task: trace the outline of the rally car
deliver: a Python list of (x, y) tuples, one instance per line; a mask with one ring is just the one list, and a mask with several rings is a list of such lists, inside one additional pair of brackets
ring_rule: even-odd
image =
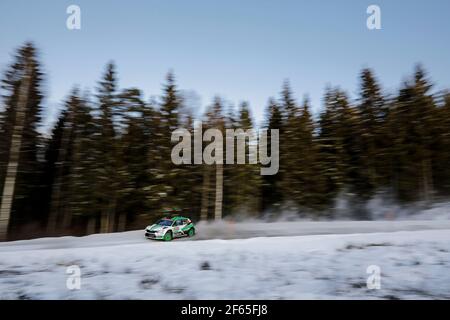
[(177, 216), (172, 218), (165, 218), (161, 219), (154, 224), (149, 226), (145, 230), (145, 237), (149, 239), (157, 239), (161, 240), (170, 241), (175, 238), (184, 237), (191, 237), (195, 235), (195, 227), (191, 220), (188, 218), (180, 216)]

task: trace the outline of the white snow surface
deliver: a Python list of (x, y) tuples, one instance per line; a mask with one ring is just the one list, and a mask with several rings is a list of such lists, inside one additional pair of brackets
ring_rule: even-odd
[[(4, 243), (0, 244), (0, 299), (418, 299), (450, 299), (450, 229), (344, 234), (332, 234), (274, 237), (259, 237), (243, 239), (218, 239), (193, 241), (186, 239), (169, 242), (151, 241), (143, 238), (143, 231), (96, 235), (78, 238), (74, 237), (48, 238)], [(78, 265), (81, 269), (81, 290), (67, 290), (67, 266)], [(366, 272), (369, 265), (378, 265), (381, 270), (381, 289), (368, 289), (366, 283), (369, 276)]]

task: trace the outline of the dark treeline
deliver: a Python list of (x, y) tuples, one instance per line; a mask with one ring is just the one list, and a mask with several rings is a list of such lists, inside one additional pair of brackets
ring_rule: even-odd
[[(180, 126), (192, 130), (195, 118), (178, 88), (173, 73), (168, 73), (159, 100), (144, 101), (142, 90), (135, 88), (118, 88), (117, 83), (118, 76), (114, 63), (108, 64), (93, 93), (74, 88), (64, 102), (64, 107), (49, 136), (41, 135), (38, 130), (42, 125), (43, 75), (35, 47), (28, 43), (21, 47), (2, 79), (2, 104), (0, 116), (0, 232), (3, 239), (64, 234), (82, 235), (97, 232), (112, 232), (143, 227), (152, 220), (165, 214), (165, 208), (173, 208), (195, 219), (219, 219), (226, 216), (243, 217), (258, 217), (268, 213), (275, 217), (287, 209), (317, 217), (333, 217), (334, 199), (344, 192), (354, 199), (350, 215), (357, 219), (369, 218), (361, 205), (382, 189), (397, 201), (405, 203), (420, 201), (427, 203), (450, 194), (450, 94), (431, 95), (431, 83), (422, 67), (417, 66), (411, 78), (402, 84), (398, 93), (391, 96), (384, 94), (372, 70), (364, 68), (360, 75), (359, 98), (351, 102), (345, 91), (337, 87), (327, 87), (324, 96), (324, 109), (317, 118), (313, 117), (308, 100), (297, 103), (288, 82), (284, 83), (279, 97), (269, 99), (265, 121), (260, 127), (280, 129), (280, 171), (274, 176), (260, 176), (259, 165), (173, 165), (170, 155), (173, 146), (171, 132)], [(255, 128), (248, 104), (243, 102), (235, 111), (217, 96), (201, 118), (204, 128), (239, 128), (246, 129)]]

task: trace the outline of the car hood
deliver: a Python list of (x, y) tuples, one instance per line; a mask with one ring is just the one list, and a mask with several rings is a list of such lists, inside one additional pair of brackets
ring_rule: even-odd
[(146, 228), (146, 230), (151, 231), (160, 231), (166, 228), (167, 228), (169, 227), (165, 227), (155, 224), (151, 225)]

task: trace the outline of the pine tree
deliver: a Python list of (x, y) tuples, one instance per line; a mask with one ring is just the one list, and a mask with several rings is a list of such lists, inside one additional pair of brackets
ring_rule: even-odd
[(192, 177), (189, 173), (191, 166), (183, 165), (175, 165), (172, 161), (171, 156), (172, 148), (175, 144), (171, 140), (172, 133), (177, 129), (183, 127), (191, 127), (193, 124), (187, 116), (185, 123), (181, 122), (180, 112), (183, 102), (182, 97), (175, 83), (175, 78), (172, 72), (169, 72), (166, 79), (166, 83), (163, 88), (163, 93), (160, 104), (157, 139), (157, 153), (159, 177), (164, 187), (164, 191), (160, 193), (160, 203), (163, 208), (169, 208), (186, 211), (191, 210), (192, 206), (190, 204), (192, 200), (188, 184), (186, 184)]
[(323, 174), (324, 180), (324, 194), (328, 202), (332, 201), (338, 194), (341, 191), (352, 183), (352, 161), (353, 156), (351, 148), (351, 144), (354, 132), (353, 113), (350, 107), (346, 94), (339, 89), (327, 88), (325, 94), (325, 111), (321, 114), (320, 123), (320, 132), (318, 140), (320, 147), (321, 166), (324, 170)]
[(418, 125), (418, 129), (419, 139), (418, 143), (421, 148), (419, 149), (417, 154), (420, 165), (420, 187), (422, 199), (428, 202), (432, 200), (434, 193), (434, 185), (432, 173), (432, 169), (433, 165), (432, 161), (433, 155), (434, 134), (436, 126), (435, 120), (436, 106), (433, 98), (430, 92), (432, 86), (427, 78), (426, 72), (421, 66), (417, 66), (415, 71), (414, 78), (415, 81), (414, 90), (416, 98), (414, 102), (414, 106), (417, 110), (417, 119), (421, 119)]
[[(47, 232), (51, 234), (55, 233), (59, 223), (62, 224), (61, 217), (67, 213), (66, 198), (68, 184), (67, 179), (71, 165), (75, 165), (71, 161), (73, 141), (73, 135), (76, 110), (79, 106), (78, 92), (76, 88), (66, 102), (66, 109), (62, 112), (58, 123), (61, 127), (61, 134), (54, 137), (54, 142), (50, 145), (55, 146), (55, 156), (54, 169), (51, 192), (51, 201), (48, 221), (47, 226)], [(59, 141), (58, 145), (56, 145), (56, 141)]]
[(283, 204), (293, 211), (299, 208), (295, 205), (300, 195), (298, 181), (300, 156), (298, 146), (300, 139), (299, 124), (300, 126), (300, 110), (295, 101), (288, 81), (285, 81), (282, 88), (281, 97), (279, 104), (281, 108), (283, 119), (282, 129), (280, 133), (280, 162), (281, 184), (283, 196)]
[(358, 104), (360, 123), (359, 129), (361, 160), (361, 165), (360, 178), (358, 186), (358, 191), (369, 196), (386, 181), (386, 172), (385, 165), (387, 160), (386, 155), (386, 149), (388, 146), (385, 139), (384, 128), (387, 112), (385, 102), (379, 86), (371, 69), (364, 69), (361, 73), (361, 84), (359, 106)]
[[(281, 205), (282, 199), (281, 181), (282, 181), (280, 171), (275, 175), (267, 175), (262, 177), (262, 210), (264, 211), (268, 210), (271, 212), (278, 213)], [(267, 119), (266, 130), (278, 129), (281, 133), (283, 124), (283, 118), (280, 106), (277, 103), (273, 98), (270, 98), (268, 104)], [(270, 147), (272, 144), (270, 135), (268, 135), (268, 140), (267, 140), (269, 152), (271, 152)]]
[(2, 81), (3, 99), (5, 106), (1, 119), (0, 128), (0, 188), (1, 192), (0, 231), (0, 236), (3, 240), (7, 238), (7, 233), (11, 223), (13, 227), (19, 227), (35, 217), (36, 204), (42, 191), (39, 184), (39, 179), (42, 168), (37, 157), (40, 137), (37, 130), (40, 120), (42, 94), (41, 89), (42, 74), (34, 45), (27, 43), (18, 50), (15, 62), (9, 67)]
[(436, 114), (436, 109), (433, 98), (429, 92), (431, 87), (424, 70), (419, 66), (416, 69), (413, 79), (405, 83), (399, 94), (398, 98), (391, 116), (396, 129), (393, 151), (395, 179), (395, 189), (399, 198), (405, 201), (409, 201), (421, 199), (427, 201), (431, 200), (434, 191), (432, 175), (433, 142)]
[(450, 163), (450, 92), (444, 92), (442, 102), (438, 109), (436, 111), (435, 121), (436, 125), (435, 139), (433, 139), (434, 143), (433, 156), (433, 180), (441, 196), (448, 197), (450, 194), (450, 168), (448, 164)]
[(172, 132), (179, 127), (179, 110), (181, 106), (181, 99), (177, 88), (175, 82), (175, 77), (173, 73), (169, 72), (166, 78), (167, 83), (164, 86), (162, 99), (160, 108), (161, 116), (161, 143), (162, 141), (161, 150), (162, 154), (164, 155), (163, 158), (168, 160), (167, 165), (168, 169), (172, 167), (170, 159), (171, 149), (172, 144), (170, 141)]
[(177, 171), (175, 166), (171, 160), (171, 155), (172, 145), (171, 138), (172, 132), (179, 127), (179, 109), (181, 105), (181, 102), (178, 90), (175, 83), (175, 77), (173, 73), (169, 72), (166, 78), (166, 83), (163, 89), (163, 94), (160, 109), (161, 123), (160, 121), (161, 129), (159, 151), (161, 155), (163, 173), (165, 176), (164, 180), (169, 188), (168, 198), (165, 201), (166, 206), (173, 207), (177, 207), (181, 204), (176, 194), (177, 184)]
[[(215, 183), (214, 202), (214, 219), (218, 220), (222, 219), (223, 215), (224, 182), (223, 180), (224, 174), (224, 165), (225, 161), (224, 152), (226, 150), (218, 148), (215, 152), (222, 153), (222, 163), (218, 163), (214, 164), (214, 179)], [(220, 97), (215, 97), (212, 106), (210, 106), (206, 114), (207, 123), (205, 129), (211, 128), (220, 130), (220, 131), (224, 137), (225, 127), (225, 118), (223, 112), (223, 103)], [(207, 172), (205, 178), (208, 181), (203, 186), (208, 189), (203, 190), (203, 200), (207, 202), (202, 205), (203, 211), (207, 210), (205, 205), (209, 204), (210, 183), (212, 170), (211, 165), (205, 164)]]
[(120, 99), (124, 122), (124, 133), (120, 139), (118, 159), (119, 165), (118, 175), (120, 180), (119, 189), (119, 203), (118, 207), (119, 217), (119, 230), (124, 230), (128, 223), (144, 216), (148, 219), (155, 219), (155, 212), (159, 212), (162, 208), (161, 195), (166, 192), (165, 181), (160, 177), (162, 173), (161, 160), (157, 159), (158, 137), (158, 130), (160, 115), (154, 108), (151, 103), (147, 104), (143, 102), (141, 92), (137, 89), (128, 89), (123, 91)]
[[(47, 227), (48, 234), (52, 234), (57, 231), (66, 233), (71, 233), (74, 218), (76, 223), (83, 224), (87, 220), (91, 220), (91, 226), (96, 224), (97, 213), (95, 208), (97, 204), (92, 189), (96, 182), (95, 177), (92, 173), (96, 171), (96, 163), (94, 157), (96, 149), (94, 138), (96, 130), (87, 97), (81, 97), (78, 89), (74, 89), (66, 101), (65, 109), (63, 110), (53, 131), (52, 137), (48, 144), (46, 155), (46, 181), (52, 186), (49, 190), (50, 196), (49, 217)], [(88, 228), (88, 233), (95, 231)]]
[(115, 67), (114, 63), (109, 63), (106, 68), (105, 74), (99, 84), (97, 95), (99, 116), (97, 120), (97, 125), (100, 133), (97, 138), (96, 159), (97, 164), (96, 173), (97, 184), (94, 190), (97, 192), (98, 206), (101, 213), (101, 225), (100, 229), (102, 233), (114, 231), (115, 223), (117, 200), (117, 187), (118, 182), (116, 178), (117, 158), (117, 150), (116, 131), (114, 125), (113, 118), (118, 105), (117, 86)]
[(297, 200), (297, 204), (301, 207), (310, 210), (317, 211), (322, 208), (323, 202), (322, 196), (324, 185), (320, 164), (319, 149), (315, 135), (315, 125), (310, 112), (309, 99), (305, 98), (302, 107), (301, 114), (299, 120), (299, 141), (298, 148), (299, 160), (298, 181), (297, 183), (300, 191)]
[(43, 182), (44, 187), (43, 194), (43, 203), (45, 203), (43, 210), (45, 213), (45, 223), (47, 227), (47, 234), (54, 233), (56, 228), (56, 218), (53, 225), (50, 229), (49, 224), (52, 200), (52, 191), (55, 185), (57, 172), (57, 168), (60, 166), (58, 162), (62, 140), (62, 136), (65, 128), (64, 127), (67, 121), (67, 110), (63, 110), (54, 126), (53, 126), (50, 137), (46, 140), (45, 147), (44, 157)]
[(95, 186), (96, 178), (92, 173), (97, 169), (97, 165), (95, 155), (96, 142), (92, 137), (97, 134), (97, 130), (92, 113), (92, 108), (89, 103), (87, 96), (77, 98), (77, 108), (74, 109), (75, 114), (74, 116), (72, 142), (70, 156), (71, 165), (68, 174), (68, 188), (67, 211), (65, 211), (63, 222), (63, 228), (68, 228), (73, 225), (73, 220), (78, 221), (86, 225), (86, 233), (92, 233), (96, 231), (96, 226), (98, 214), (96, 207), (96, 202), (95, 193), (92, 192), (92, 186)]
[[(227, 202), (227, 208), (229, 213), (242, 216), (253, 217), (259, 216), (261, 209), (261, 192), (262, 180), (260, 174), (260, 168), (258, 163), (251, 163), (251, 148), (250, 144), (256, 142), (245, 139), (245, 164), (236, 163), (231, 165), (227, 164), (226, 167), (231, 169), (227, 173), (226, 185), (225, 190)], [(255, 129), (251, 118), (249, 106), (247, 102), (243, 102), (240, 106), (237, 120), (233, 129), (242, 130), (243, 135), (249, 134), (253, 132), (253, 139), (257, 139), (257, 133)], [(238, 151), (235, 147), (235, 153)]]
[(124, 230), (126, 226), (126, 221), (136, 213), (147, 211), (146, 197), (144, 189), (148, 184), (148, 155), (149, 137), (146, 126), (146, 118), (144, 114), (146, 106), (141, 97), (141, 92), (137, 89), (129, 89), (124, 91), (121, 97), (121, 104), (124, 109), (125, 117), (125, 131), (120, 139), (118, 159), (119, 163), (119, 169), (117, 172), (120, 181), (118, 191), (118, 206), (120, 230)]

